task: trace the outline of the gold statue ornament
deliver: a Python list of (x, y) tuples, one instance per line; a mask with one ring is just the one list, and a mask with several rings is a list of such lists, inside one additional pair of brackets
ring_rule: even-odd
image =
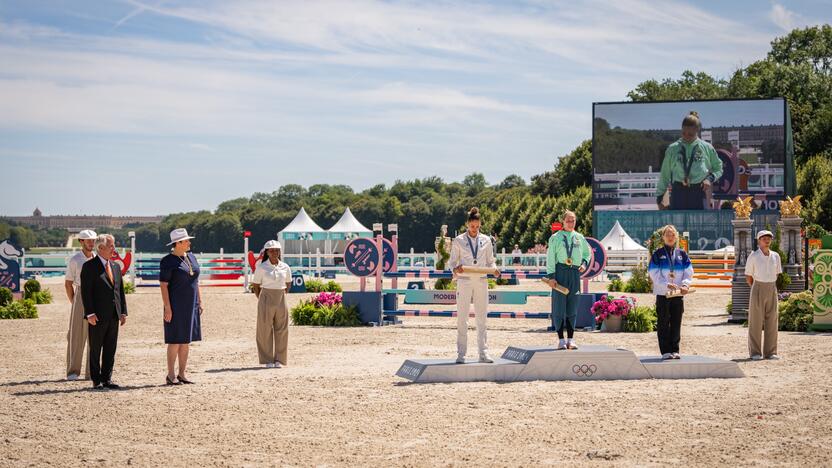
[(787, 196), (785, 201), (779, 201), (781, 217), (786, 218), (790, 218), (799, 217), (802, 207), (800, 200), (802, 196), (800, 195), (793, 198)]
[(735, 217), (738, 219), (750, 219), (750, 216), (753, 209), (752, 200), (753, 202), (753, 196), (748, 196), (744, 198), (737, 197), (737, 201), (732, 204), (733, 208), (735, 212)]

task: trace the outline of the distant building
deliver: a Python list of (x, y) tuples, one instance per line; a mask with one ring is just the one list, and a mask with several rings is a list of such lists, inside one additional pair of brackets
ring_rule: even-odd
[(44, 216), (40, 210), (36, 208), (31, 216), (17, 217), (3, 217), (6, 219), (24, 225), (42, 228), (59, 228), (66, 229), (71, 232), (91, 228), (122, 228), (127, 225), (160, 223), (164, 216), (126, 216), (86, 215), (66, 216), (62, 215), (54, 216)]

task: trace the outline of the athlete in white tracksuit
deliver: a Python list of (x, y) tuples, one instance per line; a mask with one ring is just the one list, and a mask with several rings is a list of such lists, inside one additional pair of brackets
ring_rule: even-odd
[[(457, 347), (457, 363), (463, 363), (467, 350), (467, 324), (470, 305), (473, 299), (477, 330), (479, 358), (479, 362), (493, 362), (487, 351), (487, 340), (486, 323), (488, 304), (488, 284), (486, 276), (472, 277), (456, 275), (457, 287), (457, 324), (458, 328)], [(468, 215), (467, 231), (452, 240), (449, 267), (457, 274), (462, 272), (462, 267), (468, 266), (473, 267), (492, 268), (496, 269), (495, 257), (489, 237), (479, 233), (480, 223), (478, 208), (472, 208)]]

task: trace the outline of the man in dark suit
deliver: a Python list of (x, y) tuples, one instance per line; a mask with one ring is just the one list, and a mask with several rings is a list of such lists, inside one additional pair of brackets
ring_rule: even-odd
[(127, 312), (126, 302), (122, 284), (120, 266), (111, 260), (115, 248), (113, 235), (103, 234), (97, 237), (95, 245), (98, 256), (84, 263), (81, 273), (81, 292), (85, 315), (89, 325), (89, 353), (90, 375), (94, 389), (119, 389), (118, 385), (111, 380), (117, 343), (119, 326), (126, 324)]

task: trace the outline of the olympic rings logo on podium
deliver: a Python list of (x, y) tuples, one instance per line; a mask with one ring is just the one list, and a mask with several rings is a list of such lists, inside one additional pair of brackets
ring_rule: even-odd
[(586, 365), (586, 364), (581, 365), (575, 364), (572, 368), (572, 372), (576, 375), (582, 377), (591, 377), (597, 370), (597, 366), (593, 364)]

